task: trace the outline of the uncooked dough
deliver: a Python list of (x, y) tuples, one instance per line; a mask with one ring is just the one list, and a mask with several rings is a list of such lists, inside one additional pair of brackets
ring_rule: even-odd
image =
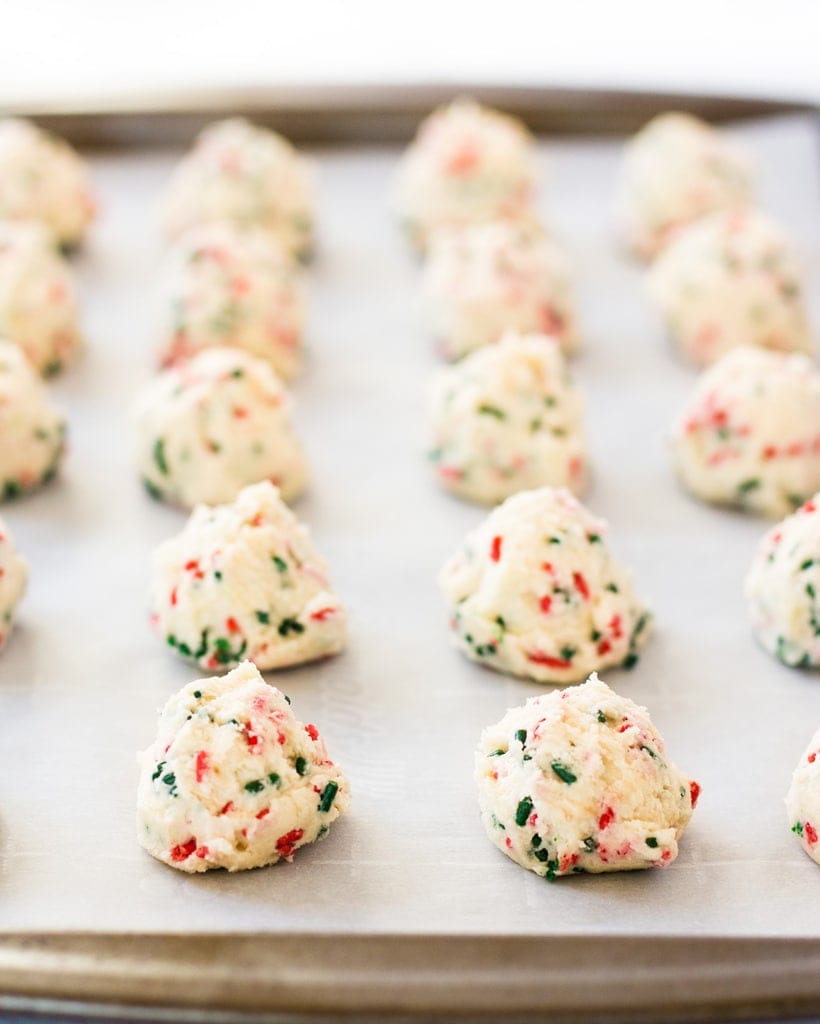
[(4, 646), (13, 628), (17, 607), (25, 592), (28, 580), (28, 563), (18, 552), (12, 535), (5, 522), (0, 518), (0, 649)]
[(164, 641), (182, 657), (207, 669), (230, 668), (246, 658), (252, 661), (262, 670), (281, 668), (326, 657), (342, 650), (346, 642), (346, 612), (338, 597), (331, 591), (327, 565), (315, 550), (308, 530), (290, 511), (273, 485), (266, 481), (243, 489), (234, 503), (217, 507), (197, 506), (182, 532), (160, 545), (154, 556), (150, 604), (152, 626)]
[(584, 685), (531, 698), (524, 706), (510, 709), (499, 722), (483, 731), (475, 761), (482, 821), (491, 842), (516, 863), (550, 880), (572, 873), (596, 873), (668, 866), (677, 856), (679, 840), (690, 819), (700, 791), (699, 785), (675, 767), (666, 754), (663, 740), (652, 724), (647, 710), (620, 696), (593, 674)]
[(431, 387), (430, 414), (432, 442), (431, 456), (439, 482), (455, 494), (481, 504), (496, 504), (516, 492), (546, 485), (565, 486), (580, 494), (586, 482), (587, 457), (582, 428), (582, 405), (556, 341), (544, 335), (524, 336), (510, 333), (497, 344), (476, 351), (457, 364), (439, 370)]
[(142, 753), (137, 812), (139, 842), (156, 859), (190, 874), (220, 867), (234, 872), (292, 859), (298, 849), (325, 836), (333, 822), (349, 808), (350, 792), (347, 779), (331, 759), (315, 725), (302, 723), (294, 717), (287, 696), (266, 683), (252, 663), (244, 662), (225, 676), (192, 681), (169, 699), (162, 712), (155, 744)]
[(607, 540), (607, 524), (595, 517), (566, 490), (546, 487), (516, 494), (497, 507), (478, 528), (468, 534), (459, 550), (445, 565), (438, 579), (449, 609), (454, 643), (467, 657), (494, 669), (548, 683), (581, 682), (591, 671), (617, 665), (633, 666), (650, 632), (651, 615), (633, 591), (631, 576), (611, 555)]

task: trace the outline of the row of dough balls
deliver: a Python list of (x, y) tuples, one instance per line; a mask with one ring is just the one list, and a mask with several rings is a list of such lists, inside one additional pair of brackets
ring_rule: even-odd
[[(735, 346), (752, 345), (788, 351), (810, 351), (813, 345), (804, 303), (801, 266), (787, 233), (768, 216), (753, 208), (750, 162), (718, 131), (688, 114), (670, 113), (657, 116), (627, 145), (622, 163), (616, 206), (620, 234), (630, 249), (644, 259), (658, 257), (648, 274), (648, 293), (681, 351), (698, 365), (708, 365)], [(395, 206), (411, 239), (426, 255), (423, 286), (430, 319), (442, 355), (453, 360), (498, 339), (507, 329), (556, 336), (566, 354), (578, 348), (579, 332), (565, 256), (540, 226), (535, 207), (536, 166), (534, 141), (519, 121), (468, 100), (458, 100), (428, 116), (402, 159), (397, 176)]]
[(307, 482), (307, 462), (291, 422), (291, 400), (283, 382), (296, 376), (301, 366), (306, 293), (302, 262), (309, 256), (313, 243), (312, 168), (282, 136), (241, 119), (230, 119), (207, 126), (175, 171), (165, 197), (163, 218), (166, 236), (172, 241), (161, 272), (161, 371), (139, 396), (134, 409), (137, 467), (150, 495), (183, 508), (233, 501), (245, 485), (267, 480), (274, 483), (288, 502), (299, 496)]

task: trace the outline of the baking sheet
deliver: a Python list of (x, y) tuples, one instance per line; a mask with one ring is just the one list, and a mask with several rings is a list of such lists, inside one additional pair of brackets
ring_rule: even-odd
[[(585, 348), (573, 367), (584, 394), (595, 478), (586, 503), (611, 522), (612, 542), (657, 613), (656, 634), (635, 670), (604, 673), (612, 687), (649, 707), (675, 762), (702, 782), (703, 794), (676, 863), (665, 871), (564, 879), (551, 886), (498, 853), (482, 835), (472, 779), (472, 752), (481, 729), (539, 689), (467, 663), (449, 644), (447, 617), (434, 582), (439, 566), (484, 512), (439, 493), (424, 457), (424, 388), (436, 364), (420, 307), (417, 271), (386, 206), (397, 149), (373, 146), (320, 152), (320, 256), (311, 271), (310, 365), (295, 387), (297, 417), (313, 469), (313, 488), (296, 510), (311, 526), (352, 615), (349, 651), (327, 663), (268, 676), (290, 695), (300, 718), (318, 722), (331, 751), (352, 779), (353, 805), (325, 842), (301, 851), (294, 864), (235, 875), (182, 876), (147, 857), (134, 840), (135, 752), (153, 739), (157, 708), (196, 672), (174, 658), (149, 632), (145, 612), (148, 560), (154, 546), (183, 525), (184, 517), (145, 498), (131, 465), (127, 407), (153, 365), (152, 302), (160, 243), (154, 205), (178, 152), (103, 155), (93, 159), (103, 215), (77, 265), (84, 296), (88, 351), (54, 388), (70, 419), (70, 454), (59, 482), (1, 510), (31, 563), (32, 581), (18, 627), (0, 662), (0, 926), (4, 930), (351, 932), (816, 936), (820, 873), (789, 834), (782, 803), (791, 771), (820, 717), (820, 677), (783, 669), (752, 642), (742, 597), (742, 580), (764, 522), (700, 506), (678, 491), (665, 453), (664, 430), (695, 378), (672, 354), (641, 291), (641, 271), (616, 251), (608, 214), (618, 157), (617, 142), (546, 141), (542, 211), (574, 258)], [(791, 118), (737, 128), (758, 159), (763, 204), (795, 232), (807, 256), (816, 323), (820, 321), (820, 208), (816, 140), (810, 119)]]

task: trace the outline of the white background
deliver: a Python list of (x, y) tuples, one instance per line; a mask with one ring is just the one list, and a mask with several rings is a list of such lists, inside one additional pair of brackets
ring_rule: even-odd
[(820, 2), (813, 0), (689, 0), (686, 4), (639, 0), (569, 2), (506, 0), (503, 4), (445, 0), (348, 0), (344, 2), (249, 0), (142, 0), (138, 3), (107, 0), (5, 0), (0, 48), (0, 107), (25, 110), (126, 107), (170, 95), (195, 96), (205, 90), (286, 89), (306, 85), (458, 83), (598, 87), (709, 93), (820, 102)]

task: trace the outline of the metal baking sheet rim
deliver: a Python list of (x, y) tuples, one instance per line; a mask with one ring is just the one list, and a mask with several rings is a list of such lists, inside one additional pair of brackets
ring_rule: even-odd
[(536, 941), (526, 937), (363, 935), (359, 936), (291, 935), (286, 942), (272, 935), (175, 936), (74, 934), (63, 935), (8, 935), (0, 939), (0, 1010), (140, 1016), (163, 1008), (168, 1019), (183, 1019), (193, 1010), (198, 1020), (276, 1013), (317, 1020), (354, 1014), (407, 1018), (443, 1014), (513, 1020), (548, 1010), (551, 1021), (688, 1020), (758, 1018), (775, 1014), (806, 1015), (820, 1009), (820, 940), (789, 940), (565, 936)]
[(410, 138), (422, 114), (457, 95), (470, 95), (488, 104), (497, 105), (524, 118), (533, 130), (566, 134), (633, 132), (653, 114), (669, 108), (684, 109), (715, 121), (814, 110), (810, 104), (752, 96), (613, 90), (598, 87), (503, 85), (471, 81), (424, 84), (389, 83), (378, 87), (367, 84), (271, 86), (222, 88), (193, 87), (185, 90), (125, 92), (121, 94), (42, 98), (27, 104), (10, 104), (0, 99), (0, 114), (29, 115), (78, 144), (91, 145), (185, 143), (211, 118), (229, 113), (250, 115), (257, 121), (277, 128), (298, 142), (399, 140)]

